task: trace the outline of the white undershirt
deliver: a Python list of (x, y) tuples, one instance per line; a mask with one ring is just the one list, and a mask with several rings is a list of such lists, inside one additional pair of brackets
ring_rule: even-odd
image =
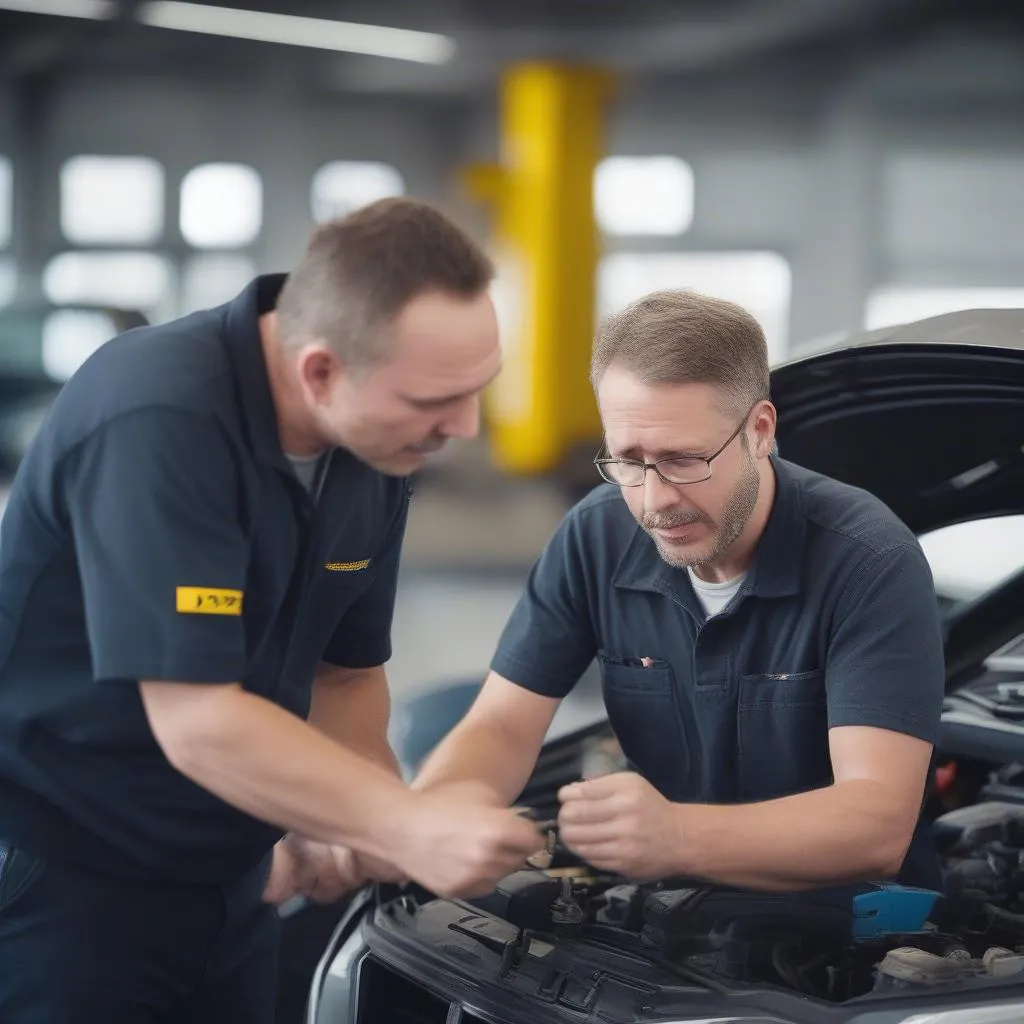
[(309, 493), (313, 496), (313, 490), (317, 480), (320, 464), (325, 457), (325, 453), (321, 452), (310, 456), (296, 456), (285, 453), (297, 476)]
[(702, 605), (708, 617), (712, 617), (721, 611), (737, 592), (743, 581), (745, 574), (724, 582), (714, 583), (705, 581), (696, 576), (691, 567), (686, 568), (695, 593)]

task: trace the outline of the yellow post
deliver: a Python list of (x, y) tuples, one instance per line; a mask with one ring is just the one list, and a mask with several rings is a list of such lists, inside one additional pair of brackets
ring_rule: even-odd
[(504, 77), (501, 92), (501, 166), (469, 168), (465, 176), (471, 191), (494, 206), (492, 251), (497, 265), (496, 295), (505, 349), (504, 370), (487, 394), (486, 409), (494, 460), (505, 472), (536, 475), (556, 470), (575, 444), (600, 437), (600, 426), (587, 372), (593, 335), (598, 238), (593, 207), (593, 175), (604, 148), (603, 115), (610, 82), (604, 71), (551, 64), (529, 64), (512, 67)]

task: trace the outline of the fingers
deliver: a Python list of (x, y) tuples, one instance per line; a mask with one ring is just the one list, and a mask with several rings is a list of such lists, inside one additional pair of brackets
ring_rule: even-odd
[(632, 789), (636, 784), (637, 776), (630, 772), (619, 772), (607, 775), (572, 783), (561, 788), (558, 794), (559, 800), (564, 803), (578, 800), (597, 801), (615, 797)]
[(575, 824), (564, 825), (560, 830), (560, 838), (563, 844), (575, 849), (581, 845), (591, 845), (617, 841), (622, 837), (624, 829), (621, 821), (612, 819), (595, 823)]
[(577, 825), (587, 825), (613, 821), (620, 817), (623, 809), (622, 803), (619, 799), (589, 800), (574, 799), (563, 804), (559, 812), (558, 821), (560, 829), (564, 829)]
[(544, 837), (536, 825), (508, 807), (496, 808), (440, 789), (423, 793), (415, 817), (407, 822), (408, 834), (394, 852), (396, 866), (421, 885), (443, 898), (489, 894), (500, 879), (521, 868), (528, 858), (544, 847)]
[(408, 875), (393, 863), (361, 853), (356, 856), (360, 871), (365, 879), (381, 882), (404, 884), (409, 880)]
[(525, 856), (545, 846), (545, 838), (537, 825), (514, 813), (508, 816), (508, 835), (504, 842), (504, 848), (511, 854)]
[(620, 871), (626, 858), (620, 842), (616, 840), (579, 844), (572, 844), (570, 848), (588, 864), (598, 869)]
[(300, 876), (299, 861), (290, 847), (281, 841), (274, 847), (270, 872), (261, 898), (264, 902), (276, 905), (281, 904), (299, 893)]

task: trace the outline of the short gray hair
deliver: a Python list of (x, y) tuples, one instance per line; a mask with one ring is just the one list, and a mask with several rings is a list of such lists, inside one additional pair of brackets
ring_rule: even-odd
[(768, 354), (763, 330), (755, 318), (739, 305), (688, 290), (661, 290), (646, 295), (606, 319), (600, 325), (592, 351), (591, 380), (595, 390), (609, 367), (615, 365), (629, 371), (649, 386), (703, 383), (719, 390), (729, 413), (738, 415), (770, 397)]
[(328, 343), (350, 366), (364, 366), (382, 355), (388, 327), (410, 300), (431, 291), (471, 300), (487, 291), (495, 270), (485, 251), (469, 234), (431, 204), (406, 197), (393, 197), (368, 204), (345, 217), (322, 225), (313, 233), (304, 256), (286, 280), (277, 304), (278, 327), (283, 344), (315, 339)]

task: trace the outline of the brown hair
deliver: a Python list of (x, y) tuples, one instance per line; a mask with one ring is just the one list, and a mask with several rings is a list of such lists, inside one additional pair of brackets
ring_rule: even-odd
[(487, 289), (495, 272), (491, 260), (474, 240), (443, 213), (428, 203), (402, 197), (381, 200), (360, 208), (345, 217), (321, 225), (312, 236), (302, 260), (287, 279), (277, 303), (278, 328), (283, 343), (314, 339), (327, 343), (351, 366), (366, 365), (381, 355), (386, 342), (386, 328), (412, 298), (434, 291), (465, 299), (475, 298)]
[(591, 377), (595, 390), (607, 369), (614, 364), (632, 373), (649, 386), (703, 383), (720, 390), (729, 414), (741, 414), (759, 401), (770, 398), (767, 348), (762, 328), (750, 313), (732, 303), (684, 289), (652, 292), (604, 320), (597, 333), (592, 352)]

